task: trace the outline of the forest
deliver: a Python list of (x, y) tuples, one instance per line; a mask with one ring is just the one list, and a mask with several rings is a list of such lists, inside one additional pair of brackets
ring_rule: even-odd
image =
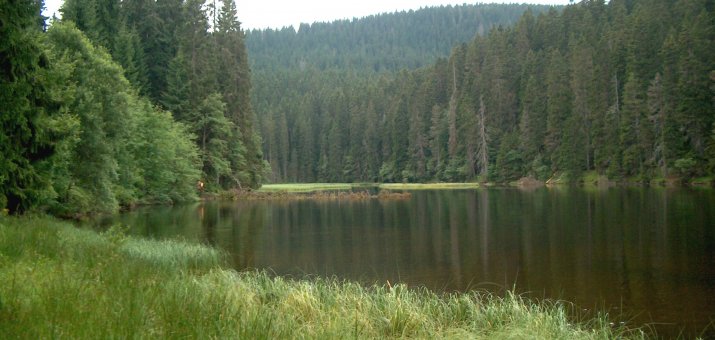
[(715, 170), (715, 43), (715, 20), (713, 0), (637, 0), (585, 1), (564, 7), (509, 5), (469, 5), (432, 8), (292, 28), (242, 31), (234, 1), (174, 0), (65, 0), (61, 19), (41, 16), (42, 0), (2, 4), (1, 76), (0, 205), (10, 213), (36, 209), (59, 215), (111, 212), (138, 204), (195, 200), (197, 180), (205, 182), (208, 191), (258, 187), (263, 182), (353, 182), (510, 181), (521, 178), (577, 180), (589, 172), (617, 181), (645, 182), (673, 178), (681, 180), (712, 175)]
[[(435, 35), (418, 38), (422, 31), (391, 40), (392, 30), (374, 28), (361, 35), (359, 27), (373, 27), (383, 16), (301, 27), (296, 34), (290, 27), (279, 31), (252, 31), (247, 37), (251, 59), (272, 49), (277, 57), (255, 59), (253, 104), (259, 114), (265, 155), (272, 168), (271, 180), (279, 182), (381, 182), (478, 181), (509, 182), (523, 177), (577, 181), (585, 174), (596, 174), (614, 181), (647, 182), (670, 179), (684, 180), (712, 175), (715, 170), (715, 135), (713, 97), (715, 77), (715, 42), (713, 0), (616, 0), (606, 1), (584, 1), (561, 8), (527, 10), (510, 26), (497, 24), (468, 42), (455, 44), (450, 54), (420, 68), (424, 60), (439, 54), (436, 49), (421, 53), (430, 42), (444, 40), (440, 25), (434, 24)], [(410, 46), (404, 58), (390, 57), (391, 49), (383, 46), (388, 56), (365, 50), (362, 41), (374, 41), (373, 35)], [(408, 18), (429, 13), (418, 11), (395, 16), (395, 27), (410, 27)], [(445, 22), (453, 22), (448, 14), (480, 7), (457, 7), (445, 12)], [(344, 33), (341, 43), (318, 45), (319, 41), (331, 41)], [(361, 64), (351, 59), (354, 54), (367, 56)], [(476, 34), (490, 25), (471, 26)], [(284, 48), (292, 50), (285, 58)]]
[(261, 144), (249, 98), (250, 79), (243, 33), (237, 19), (234, 1), (212, 2), (209, 7), (202, 1), (147, 1), (66, 0), (61, 10), (62, 20), (41, 17), (42, 1), (3, 2), (0, 50), (0, 100), (3, 110), (0, 120), (0, 207), (10, 214), (35, 209), (63, 216), (115, 211), (138, 204), (186, 201), (197, 198), (196, 184), (200, 179), (210, 191), (232, 188), (259, 187), (268, 166), (263, 160)]
[[(573, 183), (593, 179), (630, 184), (674, 182), (715, 185), (715, 0), (587, 0), (560, 7), (483, 4), (439, 7), (274, 30), (243, 30), (235, 0), (64, 0), (60, 18), (42, 17), (43, 0), (0, 1), (0, 333), (19, 338), (452, 338), (637, 339), (677, 337), (713, 338), (714, 191), (657, 188), (577, 189), (565, 185), (526, 190), (498, 187), (511, 181)], [(147, 204), (166, 205), (184, 201), (195, 202), (116, 213)], [(309, 190), (343, 191), (300, 194)]]
[(246, 31), (246, 42), (251, 70), (256, 73), (274, 71), (282, 73), (292, 70), (305, 70), (309, 68), (358, 71), (362, 73), (391, 72), (422, 67), (434, 63), (438, 58), (447, 56), (455, 45), (469, 41), (476, 35), (486, 34), (493, 26), (508, 26), (514, 24), (527, 9), (537, 14), (549, 10), (551, 6), (518, 4), (465, 4), (454, 6), (429, 7), (415, 10), (378, 14), (366, 17), (308, 24), (302, 23), (297, 31), (292, 26), (279, 29), (255, 29)]

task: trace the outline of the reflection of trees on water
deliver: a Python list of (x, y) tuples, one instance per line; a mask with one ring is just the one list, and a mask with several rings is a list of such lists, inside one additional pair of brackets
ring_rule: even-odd
[(489, 233), (490, 229), (489, 206), (489, 193), (485, 190), (480, 190), (478, 193), (478, 203), (479, 205), (478, 210), (480, 213), (482, 218), (479, 226), (481, 242), (481, 277), (484, 278), (488, 277), (489, 265)]

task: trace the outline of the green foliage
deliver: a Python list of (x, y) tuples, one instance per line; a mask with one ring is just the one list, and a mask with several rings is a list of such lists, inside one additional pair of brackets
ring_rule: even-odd
[[(209, 32), (209, 21), (202, 1), (136, 1), (124, 3), (104, 0), (77, 1), (69, 0), (64, 3), (62, 22), (57, 21), (44, 33), (38, 2), (2, 5), (3, 23), (0, 61), (3, 65), (0, 101), (9, 113), (1, 115), (0, 157), (0, 205), (13, 213), (35, 208), (66, 216), (117, 211), (120, 207), (143, 203), (182, 201), (196, 199), (195, 183), (201, 178), (209, 179), (210, 187), (258, 186), (266, 172), (249, 98), (250, 80), (243, 38), (233, 1), (225, 1), (215, 32)], [(171, 17), (162, 18), (160, 14), (180, 15), (183, 24), (170, 25)], [(151, 103), (151, 99), (173, 111), (169, 112)]]
[(247, 32), (246, 42), (251, 57), (252, 69), (260, 71), (271, 69), (291, 69), (303, 67), (315, 67), (322, 70), (331, 69), (351, 69), (369, 72), (399, 71), (404, 68), (414, 69), (425, 66), (448, 53), (455, 45), (472, 39), (475, 34), (485, 34), (494, 26), (514, 24), (528, 7), (535, 13), (548, 11), (549, 6), (527, 5), (462, 4), (464, 5), (431, 7), (415, 11), (406, 11), (374, 15), (354, 20), (340, 20), (332, 22), (302, 23), (298, 28), (288, 27), (273, 29), (252, 30)]
[[(422, 181), (443, 177), (449, 161), (447, 144), (450, 133), (454, 142), (462, 138), (473, 146), (477, 144), (470, 134), (472, 129), (457, 129), (457, 111), (460, 120), (469, 120), (469, 112), (478, 110), (479, 102), (455, 100), (452, 120), (448, 120), (448, 102), (453, 92), (453, 69), (460, 83), (463, 76), (464, 56), (456, 62), (443, 59), (456, 44), (466, 42), (476, 34), (486, 34), (492, 26), (513, 24), (528, 5), (493, 5), (482, 4), (427, 8), (416, 11), (380, 15), (349, 21), (303, 25), (297, 32), (291, 28), (247, 31), (246, 40), (253, 76), (253, 103), (259, 118), (264, 152), (273, 169), (273, 181), (312, 181), (317, 180), (374, 181), (383, 179), (391, 181)], [(475, 160), (476, 148), (463, 148), (472, 151), (470, 156), (462, 155), (463, 161), (452, 163), (450, 176), (459, 179), (476, 176), (476, 171), (482, 171)], [(429, 67), (411, 72), (398, 72), (404, 69), (417, 69), (441, 58), (438, 67)], [(547, 6), (532, 6), (534, 14), (548, 10)], [(380, 168), (390, 162), (393, 168)], [(465, 44), (460, 51), (466, 54)], [(346, 168), (345, 160), (352, 163)]]
[[(302, 26), (298, 32), (289, 29), (250, 31), (247, 41), (255, 73), (254, 105), (261, 114), (267, 155), (274, 168), (274, 180), (319, 181), (456, 181), (487, 177), (501, 182), (528, 176), (546, 179), (558, 173), (563, 179), (578, 180), (585, 171), (614, 179), (633, 178), (647, 179), (656, 176), (702, 176), (713, 169), (712, 129), (715, 123), (711, 73), (715, 66), (715, 21), (712, 13), (699, 2), (645, 1), (637, 0), (632, 3), (590, 1), (540, 12), (540, 6), (523, 14), (513, 27), (500, 26), (487, 30), (467, 44), (456, 44), (448, 58), (439, 59), (431, 66), (409, 70), (413, 51), (438, 51), (425, 47), (435, 35), (454, 37), (445, 32), (439, 23), (418, 39), (393, 44), (407, 47), (370, 50), (364, 44), (380, 44), (366, 25), (391, 20), (396, 30), (380, 36), (401, 35), (408, 37), (415, 31), (400, 31), (399, 27), (426, 15), (433, 24), (455, 13), (468, 13), (481, 7), (461, 6), (374, 17), (359, 20)], [(402, 51), (405, 62), (395, 66), (389, 61), (395, 51)], [(278, 121), (284, 119), (286, 128), (278, 128)]]
[(197, 110), (193, 129), (198, 136), (203, 166), (203, 171), (207, 183), (214, 186), (214, 189), (220, 188), (222, 177), (231, 177), (231, 168), (228, 158), (229, 146), (225, 136), (230, 136), (232, 129), (232, 124), (224, 115), (226, 105), (222, 100), (220, 94), (215, 93), (208, 96), (200, 105)]
[(695, 173), (697, 163), (691, 155), (690, 157), (682, 158), (675, 160), (674, 164), (674, 168), (680, 173), (680, 175), (687, 179), (691, 178)]
[[(71, 25), (63, 24), (55, 24), (47, 33), (50, 53), (53, 59), (59, 59), (64, 55), (70, 56), (74, 67), (67, 80), (75, 84), (75, 91), (63, 99), (68, 111), (76, 114), (80, 122), (80, 129), (76, 145), (68, 155), (69, 187), (75, 187), (80, 196), (88, 195), (89, 200), (95, 204), (96, 211), (117, 211), (119, 202), (115, 188), (120, 183), (120, 176), (127, 174), (119, 162), (127, 152), (125, 148), (131, 138), (130, 134), (134, 125), (135, 113), (129, 110), (130, 92), (130, 85), (124, 77), (122, 69), (112, 61), (107, 53), (94, 47), (82, 33)], [(65, 197), (70, 188), (56, 188), (60, 197)]]
[(395, 182), (400, 178), (396, 175), (396, 172), (394, 164), (395, 163), (389, 162), (384, 162), (381, 166), (379, 170), (379, 176), (380, 182), (388, 183)]
[(520, 178), (524, 172), (523, 167), (523, 156), (519, 148), (519, 140), (516, 134), (512, 133), (504, 137), (499, 148), (496, 161), (496, 180), (500, 182), (509, 182)]
[(138, 185), (139, 196), (143, 202), (171, 202), (184, 201), (194, 198), (196, 194), (195, 185), (201, 174), (199, 170), (199, 154), (194, 142), (195, 136), (189, 133), (183, 124), (175, 122), (169, 112), (151, 108), (148, 102), (142, 100), (136, 103), (146, 114), (138, 117), (135, 141), (131, 146), (131, 153), (137, 157), (136, 161), (141, 173), (141, 181)]
[(138, 202), (175, 201), (189, 200), (195, 197), (194, 183), (199, 177), (197, 170), (197, 152), (191, 137), (181, 125), (176, 123), (168, 113), (155, 110), (145, 99), (140, 99), (125, 77), (123, 69), (111, 60), (110, 56), (101, 49), (94, 47), (84, 35), (71, 24), (55, 23), (43, 37), (47, 57), (51, 67), (46, 79), (51, 80), (48, 92), (60, 111), (45, 123), (49, 131), (60, 131), (62, 138), (55, 143), (55, 154), (39, 163), (45, 174), (44, 180), (51, 184), (51, 193), (40, 207), (61, 215), (70, 215), (116, 211), (120, 205), (130, 205)]
[(551, 176), (551, 172), (549, 167), (541, 156), (542, 155), (537, 155), (528, 167), (527, 171), (527, 175), (531, 175), (538, 180), (545, 181)]
[(709, 142), (707, 150), (707, 155), (709, 170), (711, 174), (715, 174), (715, 121), (713, 124), (713, 128), (711, 136)]
[[(64, 21), (72, 21), (96, 44), (106, 47), (115, 61), (122, 65), (125, 76), (139, 93), (148, 95), (154, 105), (159, 105), (173, 114), (175, 120), (185, 124), (197, 137), (196, 142), (202, 153), (203, 164), (201, 177), (206, 178), (213, 189), (246, 186), (257, 187), (263, 179), (264, 167), (261, 145), (249, 96), (251, 81), (243, 34), (236, 16), (236, 7), (234, 1), (223, 1), (219, 9), (216, 2), (208, 4), (203, 0), (187, 1), (134, 1), (120, 4), (115, 1), (92, 0), (84, 2), (69, 0), (63, 5)], [(224, 103), (217, 107), (217, 99)], [(158, 200), (166, 200), (166, 195)]]
[(0, 4), (0, 68), (0, 106), (2, 110), (0, 117), (0, 209), (8, 209), (11, 213), (25, 211), (46, 200), (52, 193), (46, 174), (39, 170), (39, 162), (48, 158), (55, 152), (55, 145), (63, 132), (52, 122), (58, 109), (48, 88), (54, 80), (48, 69), (50, 65), (41, 47), (40, 2), (33, 1), (8, 2), (4, 1)]

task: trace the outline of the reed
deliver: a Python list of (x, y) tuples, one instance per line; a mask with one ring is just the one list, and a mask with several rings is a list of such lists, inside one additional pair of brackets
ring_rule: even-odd
[(367, 190), (358, 190), (354, 191), (344, 190), (329, 190), (307, 191), (249, 191), (231, 190), (223, 193), (221, 198), (225, 200), (231, 200), (236, 201), (240, 200), (247, 201), (298, 201), (302, 200), (323, 201), (365, 201), (374, 199), (385, 200), (407, 200), (411, 198), (411, 193), (407, 192), (392, 192), (388, 190), (381, 190), (376, 194), (372, 194)]
[(610, 326), (606, 315), (583, 321), (574, 321), (568, 315), (568, 305), (556, 302), (534, 302), (512, 293), (502, 296), (479, 293), (459, 293), (439, 295), (429, 290), (389, 284), (369, 286), (333, 279), (294, 280), (281, 277), (272, 277), (263, 272), (238, 272), (228, 269), (223, 252), (208, 247), (176, 241), (153, 241), (124, 236), (120, 227), (101, 234), (76, 228), (70, 224), (45, 217), (6, 218), (0, 218), (0, 333), (5, 338), (326, 338), (551, 338), (578, 339), (645, 338), (641, 330)]
[(332, 190), (349, 190), (353, 188), (353, 184), (347, 183), (287, 183), (283, 184), (264, 184), (258, 191), (265, 192), (310, 192)]
[(379, 185), (380, 189), (401, 190), (433, 190), (456, 189), (475, 189), (480, 187), (480, 183), (384, 183)]

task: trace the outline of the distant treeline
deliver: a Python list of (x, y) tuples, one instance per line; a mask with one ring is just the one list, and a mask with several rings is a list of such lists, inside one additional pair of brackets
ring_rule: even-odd
[(547, 11), (551, 6), (518, 4), (465, 4), (454, 6), (429, 7), (422, 9), (375, 15), (349, 20), (340, 20), (327, 23), (301, 24), (297, 32), (292, 26), (279, 29), (248, 30), (246, 40), (252, 71), (260, 73), (271, 70), (316, 68), (321, 70), (334, 69), (367, 72), (397, 71), (405, 68), (413, 69), (431, 64), (438, 58), (446, 56), (456, 44), (472, 40), (476, 34), (485, 34), (494, 26), (513, 25), (528, 8), (536, 14)]
[(266, 168), (249, 99), (250, 79), (243, 33), (236, 18), (234, 1), (213, 1), (209, 7), (203, 0), (148, 0), (142, 1), (66, 0), (62, 8), (63, 19), (52, 21), (48, 29), (41, 13), (42, 1), (16, 1), (1, 3), (0, 52), (0, 125), (0, 208), (12, 213), (34, 209), (65, 215), (118, 211), (120, 207), (143, 203), (180, 201), (196, 199), (196, 181), (203, 180), (209, 190), (259, 185)]
[[(261, 114), (265, 153), (272, 165), (274, 181), (452, 181), (475, 180), (508, 181), (528, 176), (544, 180), (554, 176), (576, 179), (585, 171), (594, 171), (611, 179), (648, 180), (667, 177), (687, 178), (712, 174), (715, 170), (715, 109), (713, 96), (715, 77), (715, 3), (711, 0), (616, 0), (586, 1), (538, 14), (527, 10), (513, 27), (498, 26), (466, 43), (456, 45), (448, 58), (416, 70), (377, 74), (344, 65), (346, 69), (308, 65), (291, 73), (256, 73), (255, 105)], [(361, 36), (346, 37), (342, 45), (360, 45)], [(338, 22), (335, 27), (347, 27), (350, 22)]]

